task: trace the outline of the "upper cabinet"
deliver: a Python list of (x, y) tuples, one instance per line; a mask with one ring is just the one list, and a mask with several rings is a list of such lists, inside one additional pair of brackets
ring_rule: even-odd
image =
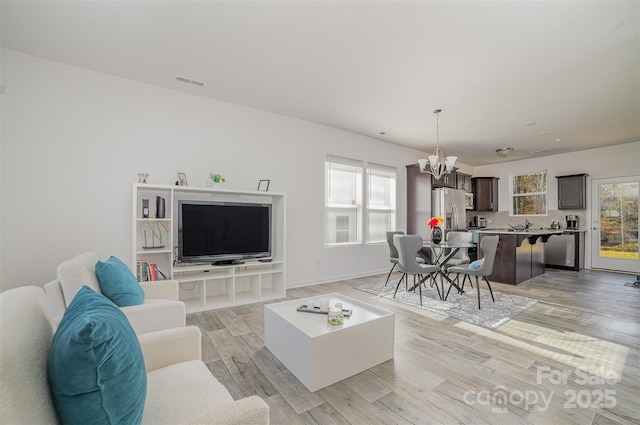
[(457, 173), (457, 178), (456, 176), (457, 182), (457, 189), (462, 190), (469, 193), (472, 192), (471, 176), (463, 173)]
[(456, 180), (457, 172), (453, 171), (448, 174), (444, 174), (439, 180), (432, 176), (432, 188), (442, 188), (440, 187), (453, 188), (453, 189), (457, 188), (457, 178)]
[(588, 174), (574, 174), (576, 175), (556, 176), (558, 183), (558, 209), (586, 209), (586, 178)]
[(475, 177), (471, 178), (474, 196), (474, 206), (476, 211), (498, 211), (498, 182), (499, 178), (495, 177)]

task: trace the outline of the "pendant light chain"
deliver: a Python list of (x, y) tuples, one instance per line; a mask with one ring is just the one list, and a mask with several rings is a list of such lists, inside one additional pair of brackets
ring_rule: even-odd
[(437, 132), (436, 141), (436, 149), (433, 154), (428, 157), (428, 159), (422, 159), (418, 160), (419, 164), (419, 168), (421, 172), (425, 172), (433, 175), (438, 181), (446, 173), (450, 173), (455, 170), (455, 162), (458, 158), (454, 156), (445, 157), (441, 150), (439, 148), (439, 113), (443, 110), (437, 109), (433, 111), (436, 115), (436, 128)]

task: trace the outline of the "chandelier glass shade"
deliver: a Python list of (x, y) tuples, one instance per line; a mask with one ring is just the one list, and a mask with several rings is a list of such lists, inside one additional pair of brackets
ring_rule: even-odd
[(451, 173), (454, 169), (457, 156), (450, 156), (446, 157), (440, 149), (439, 146), (439, 126), (438, 115), (441, 111), (441, 109), (437, 109), (433, 111), (436, 115), (437, 129), (437, 146), (433, 154), (428, 156), (427, 159), (420, 159), (418, 160), (420, 171), (428, 173), (433, 175), (435, 179), (441, 179), (444, 174)]

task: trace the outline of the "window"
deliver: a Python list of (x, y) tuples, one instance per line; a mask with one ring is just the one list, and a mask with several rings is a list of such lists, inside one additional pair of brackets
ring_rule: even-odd
[[(386, 232), (394, 230), (396, 226), (396, 169), (382, 165), (370, 164), (365, 166), (365, 162), (330, 156), (328, 156), (325, 165), (325, 245), (330, 246), (357, 244), (361, 244), (365, 234), (367, 243), (386, 243)], [(362, 179), (366, 169), (366, 181)], [(363, 193), (367, 194), (363, 200)]]
[(367, 189), (368, 193), (367, 202), (367, 243), (386, 243), (386, 232), (395, 230), (396, 224), (396, 170), (392, 168), (379, 165), (369, 164), (367, 171)]
[(546, 170), (541, 172), (518, 175), (512, 175), (511, 182), (511, 194), (512, 198), (511, 209), (511, 215), (517, 216), (538, 215), (547, 215), (547, 176)]
[(363, 163), (336, 157), (328, 157), (325, 163), (325, 244), (331, 245), (359, 244), (362, 240), (361, 232), (362, 224), (362, 185)]

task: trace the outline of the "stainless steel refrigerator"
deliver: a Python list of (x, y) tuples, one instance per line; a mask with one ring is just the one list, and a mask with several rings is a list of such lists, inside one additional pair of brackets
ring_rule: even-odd
[(432, 212), (433, 216), (442, 216), (444, 219), (444, 238), (446, 238), (447, 231), (466, 230), (465, 199), (465, 191), (447, 188), (437, 188), (432, 191)]

